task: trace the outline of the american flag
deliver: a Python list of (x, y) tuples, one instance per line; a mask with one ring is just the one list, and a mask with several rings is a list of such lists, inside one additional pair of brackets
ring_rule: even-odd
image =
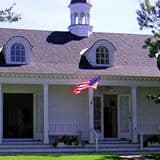
[(72, 90), (72, 93), (76, 95), (86, 91), (87, 90), (91, 88), (94, 89), (96, 89), (98, 85), (100, 80), (100, 76), (99, 76), (97, 77), (96, 77), (90, 80), (86, 80), (82, 81), (75, 85), (77, 86)]

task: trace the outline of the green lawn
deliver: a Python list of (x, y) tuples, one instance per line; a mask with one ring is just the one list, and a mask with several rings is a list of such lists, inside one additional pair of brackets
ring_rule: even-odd
[(127, 159), (118, 157), (118, 156), (102, 155), (67, 155), (69, 156), (65, 155), (67, 156), (62, 155), (54, 156), (56, 155), (42, 156), (27, 156), (29, 155), (22, 156), (16, 155), (18, 156), (0, 156), (0, 160), (129, 160)]
[(118, 156), (104, 155), (95, 155), (89, 154), (91, 155), (56, 155), (58, 156), (54, 155), (38, 156), (39, 155), (31, 156), (27, 155), (21, 156), (23, 155), (7, 156), (0, 156), (0, 160), (160, 160), (160, 154), (146, 155), (144, 155), (138, 158), (131, 157), (127, 158), (122, 157)]

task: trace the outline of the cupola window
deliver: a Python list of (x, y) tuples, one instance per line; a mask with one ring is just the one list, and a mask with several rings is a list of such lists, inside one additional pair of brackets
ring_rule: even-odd
[(13, 63), (15, 62), (18, 63), (16, 62), (25, 63), (25, 49), (24, 45), (23, 45), (20, 43), (16, 43), (18, 42), (14, 43), (11, 47), (11, 51), (10, 49), (11, 53), (11, 62), (13, 62)]
[(86, 23), (86, 17), (84, 13), (82, 11), (81, 16), (81, 22), (79, 23), (84, 24)]
[(109, 54), (108, 50), (105, 46), (101, 46), (97, 48), (96, 51), (96, 64), (109, 64)]
[(78, 20), (78, 14), (76, 12), (74, 15), (74, 24), (78, 24), (79, 23)]

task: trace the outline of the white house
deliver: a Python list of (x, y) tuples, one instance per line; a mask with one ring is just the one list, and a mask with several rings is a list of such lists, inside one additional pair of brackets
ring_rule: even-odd
[[(142, 135), (151, 135), (158, 134), (160, 129), (160, 105), (153, 102), (147, 99), (147, 94), (156, 94), (160, 93), (160, 72), (156, 65), (156, 60), (148, 57), (148, 50), (142, 48), (144, 41), (147, 37), (143, 35), (92, 32), (92, 27), (90, 24), (90, 10), (92, 6), (90, 0), (71, 0), (69, 7), (71, 15), (71, 20), (68, 32), (58, 31), (45, 31), (33, 30), (11, 29), (0, 29), (0, 48), (1, 46), (0, 58), (0, 144), (3, 144), (6, 140), (21, 139), (29, 139), (38, 140), (46, 144), (51, 143), (52, 139), (55, 135), (67, 135), (79, 133), (81, 140), (87, 141), (92, 144), (97, 136), (98, 140), (119, 139), (123, 139), (130, 140), (134, 143), (140, 143), (140, 137), (143, 138)], [(71, 92), (77, 82), (91, 79), (97, 76), (101, 76), (101, 80), (97, 89), (93, 91), (92, 89), (79, 95), (75, 95)]]

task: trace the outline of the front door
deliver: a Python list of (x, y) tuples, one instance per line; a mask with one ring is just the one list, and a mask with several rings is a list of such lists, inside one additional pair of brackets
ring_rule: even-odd
[(33, 94), (18, 94), (8, 93), (4, 95), (3, 118), (3, 127), (4, 125), (3, 136), (5, 138), (33, 138)]
[(116, 138), (117, 136), (117, 95), (104, 95), (103, 99), (104, 103), (103, 113), (104, 125), (104, 138)]

